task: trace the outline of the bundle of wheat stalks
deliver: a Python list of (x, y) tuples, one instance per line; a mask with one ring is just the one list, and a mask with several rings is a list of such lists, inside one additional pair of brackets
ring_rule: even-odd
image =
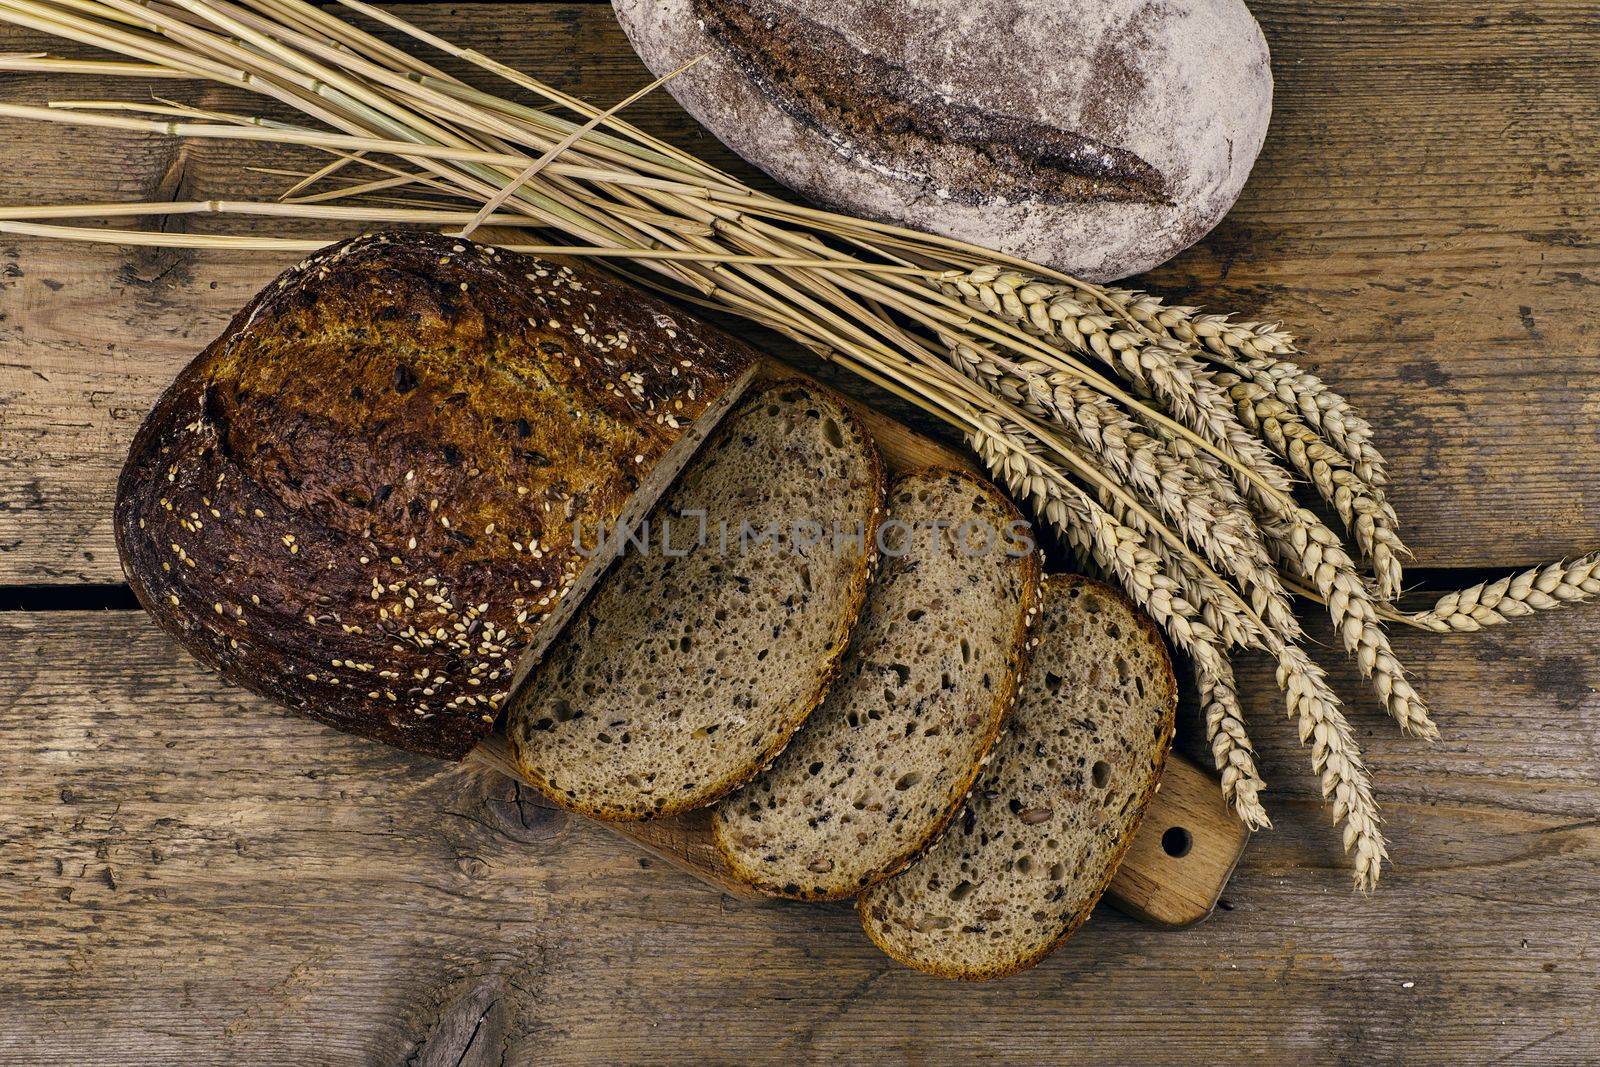
[[(331, 158), (275, 201), (0, 207), (0, 232), (155, 246), (312, 250), (324, 241), (40, 225), (26, 220), (221, 213), (378, 224), (427, 224), (467, 235), (483, 224), (531, 228), (551, 243), (507, 247), (603, 257), (617, 273), (777, 330), (965, 433), (990, 470), (1093, 566), (1117, 579), (1193, 662), (1211, 747), (1230, 803), (1253, 829), (1270, 825), (1229, 659), (1236, 648), (1268, 654), (1353, 860), (1358, 887), (1375, 885), (1386, 851), (1367, 773), (1339, 701), (1308, 654), (1291, 597), (1323, 603), (1342, 642), (1402, 731), (1433, 739), (1436, 725), (1391, 649), (1386, 622), (1441, 632), (1475, 630), (1600, 590), (1600, 556), (1558, 564), (1450, 595), (1420, 614), (1397, 609), (1407, 551), (1385, 493), (1387, 474), (1370, 425), (1336, 392), (1292, 361), (1294, 340), (1280, 328), (1166, 304), (1150, 294), (1097, 286), (979, 247), (788, 203), (750, 187), (621, 120), (616, 109), (602, 110), (356, 0), (340, 1), (364, 17), (534, 95), (536, 107), (479, 89), (303, 0), (0, 0), (0, 19), (121, 55), (119, 59), (0, 55), (0, 70), (205, 81), (241, 86), (301, 112), (308, 123), (202, 110), (172, 101), (54, 101), (47, 107), (0, 104), (0, 115), (181, 136), (314, 147)], [(1342, 534), (1295, 496), (1320, 497)]]

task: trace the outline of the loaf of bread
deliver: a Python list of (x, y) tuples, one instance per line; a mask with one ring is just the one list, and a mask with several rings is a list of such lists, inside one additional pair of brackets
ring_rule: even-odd
[(790, 381), (769, 385), (747, 396), (633, 538), (621, 559), (557, 640), (510, 711), (508, 732), (519, 769), (545, 796), (577, 812), (604, 819), (652, 819), (707, 805), (741, 785), (777, 755), (827, 691), (865, 598), (884, 494), (884, 473), (874, 443), (840, 398), (820, 386)]
[(521, 655), (546, 641), (604, 566), (604, 552), (580, 551), (574, 529), (641, 517), (746, 385), (755, 353), (652, 298), (591, 271), (436, 235), (387, 233), (333, 245), (282, 275), (253, 300), (162, 396), (134, 439), (118, 488), (114, 524), (124, 569), (141, 602), (192, 654), (244, 686), (333, 726), (429, 755), (459, 758), (492, 728)]
[(1270, 118), (1272, 83), (1266, 40), (1242, 0), (996, 0), (982, 5), (941, 0), (612, 0), (621, 24), (650, 70), (662, 75), (703, 54), (704, 59), (666, 84), (693, 116), (748, 161), (812, 200), (855, 214), (959, 238), (1101, 281), (1141, 272), (1170, 258), (1209, 231), (1235, 202), (1263, 143)]
[(903, 474), (890, 487), (880, 563), (837, 682), (785, 752), (766, 772), (719, 806), (714, 822), (715, 842), (735, 876), (772, 895), (818, 900), (852, 896), (904, 866), (949, 824), (986, 761), (1014, 700), (1039, 597), (1040, 561), (1020, 512), (993, 484), (964, 471), (934, 469)]
[(968, 806), (951, 831), (904, 872), (866, 891), (857, 904), (866, 932), (879, 947), (902, 963), (943, 976), (970, 979), (1001, 977), (1039, 962), (1085, 920), (1115, 873), (1160, 779), (1173, 732), (1177, 688), (1164, 643), (1154, 625), (1119, 592), (1087, 579), (1063, 576), (1047, 578), (1035, 649), (1008, 730)]

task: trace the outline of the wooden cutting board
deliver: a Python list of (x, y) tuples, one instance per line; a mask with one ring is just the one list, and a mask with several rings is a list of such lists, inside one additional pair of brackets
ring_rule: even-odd
[[(1169, 760), (1157, 792), (1130, 849), (1108, 891), (1108, 899), (1121, 910), (1148, 923), (1175, 928), (1189, 925), (1210, 915), (1246, 845), (1249, 834), (1227, 807), (1216, 780), (1194, 763), (1175, 753)], [(733, 878), (712, 841), (709, 808), (671, 819), (602, 825), (726, 893), (743, 898), (756, 897), (753, 890)], [(892, 473), (936, 464), (977, 470), (970, 456), (932, 440), (866, 405), (851, 404), (873, 435)], [(468, 758), (474, 764), (520, 778), (503, 735), (486, 740)], [(770, 378), (802, 376), (794, 368), (772, 359), (764, 366), (762, 376)]]

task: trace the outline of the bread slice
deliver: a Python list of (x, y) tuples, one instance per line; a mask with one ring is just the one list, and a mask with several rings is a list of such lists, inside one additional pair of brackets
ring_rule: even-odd
[(884, 495), (884, 471), (873, 441), (838, 397), (813, 384), (783, 381), (747, 397), (633, 538), (633, 543), (548, 652), (513, 708), (507, 728), (521, 772), (557, 804), (605, 820), (669, 816), (711, 803), (747, 780), (776, 756), (826, 692), (865, 598)]
[(1039, 598), (1040, 562), (1019, 511), (993, 484), (964, 471), (934, 469), (902, 475), (890, 488), (879, 566), (837, 682), (783, 755), (763, 774), (719, 806), (714, 821), (714, 838), (734, 875), (768, 894), (811, 900), (850, 897), (903, 867), (950, 823), (983, 766), (1013, 703)]
[(1164, 644), (1155, 626), (1118, 592), (1086, 578), (1048, 577), (1036, 645), (1006, 737), (956, 826), (904, 872), (863, 893), (857, 905), (867, 934), (885, 953), (910, 966), (949, 978), (984, 979), (1008, 975), (1039, 962), (1082, 923), (1108, 885), (1157, 786), (1173, 733), (1177, 686)]

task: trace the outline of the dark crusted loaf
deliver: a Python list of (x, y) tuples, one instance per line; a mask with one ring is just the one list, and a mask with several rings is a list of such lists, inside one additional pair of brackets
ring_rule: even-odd
[(713, 834), (733, 874), (769, 894), (805, 899), (835, 899), (854, 895), (904, 866), (948, 826), (984, 765), (1015, 698), (1039, 597), (1040, 562), (1020, 513), (996, 486), (968, 472), (933, 468), (904, 474), (890, 486), (880, 562), (839, 676), (824, 701), (773, 766), (717, 808)]
[(601, 819), (636, 819), (666, 816), (711, 803), (742, 784), (775, 757), (822, 698), (837, 668), (866, 595), (885, 481), (876, 446), (839, 397), (814, 383), (782, 382), (748, 395), (653, 513), (641, 547), (631, 546), (551, 649), (508, 715), (508, 733), (522, 774), (558, 804)]
[(1177, 693), (1169, 657), (1158, 630), (1119, 591), (1075, 575), (1047, 578), (1034, 654), (1017, 699), (1010, 727), (957, 824), (907, 870), (863, 893), (857, 906), (866, 932), (887, 954), (911, 966), (950, 978), (981, 979), (1005, 976), (1042, 960), (1086, 919), (1121, 862), (1159, 780), (1173, 732)]
[(574, 526), (642, 514), (749, 379), (755, 353), (661, 303), (596, 273), (437, 235), (389, 232), (334, 245), (281, 275), (168, 388), (137, 434), (118, 486), (115, 526), (123, 566), (141, 602), (191, 653), (246, 687), (336, 727), (422, 753), (458, 759), (491, 729), (523, 650), (546, 641), (605, 561), (585, 559), (572, 543)]

